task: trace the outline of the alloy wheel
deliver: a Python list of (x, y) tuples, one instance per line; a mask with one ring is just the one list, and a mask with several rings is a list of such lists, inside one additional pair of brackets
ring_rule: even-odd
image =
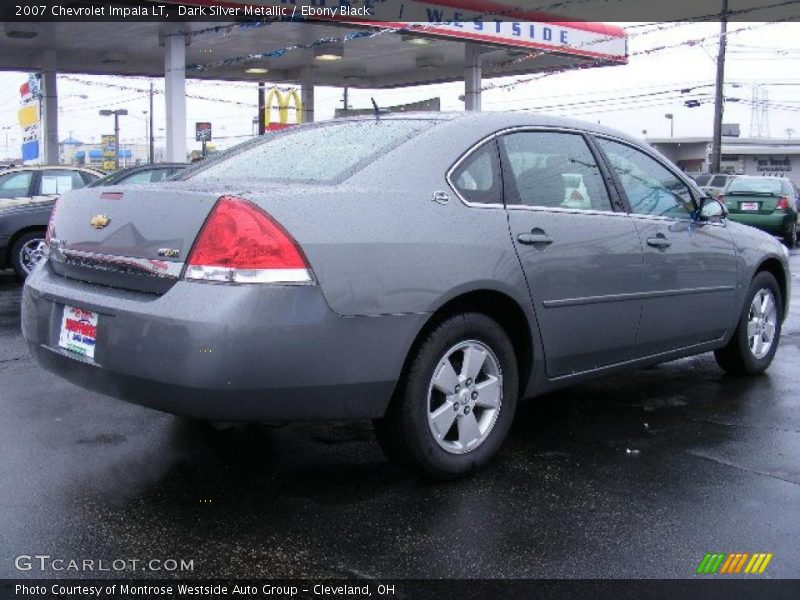
[(503, 378), (498, 359), (490, 348), (480, 341), (470, 340), (455, 345), (448, 350), (437, 364), (428, 390), (428, 420), (431, 433), (440, 447), (452, 454), (463, 454), (474, 450), (489, 436), (501, 410), (503, 391)]
[(21, 248), (19, 253), (20, 263), (26, 275), (29, 275), (37, 264), (45, 257), (46, 251), (46, 245), (44, 239), (36, 238), (25, 243)]
[(755, 294), (749, 310), (747, 328), (747, 337), (750, 350), (756, 359), (762, 359), (768, 354), (774, 342), (777, 320), (776, 302), (770, 289), (762, 288)]

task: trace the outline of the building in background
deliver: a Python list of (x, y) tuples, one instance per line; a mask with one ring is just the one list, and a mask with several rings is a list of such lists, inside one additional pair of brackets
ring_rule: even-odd
[[(721, 159), (721, 169), (723, 173), (769, 176), (786, 176), (800, 186), (800, 140), (788, 138), (784, 139), (766, 138), (745, 138), (726, 136), (722, 137)], [(710, 163), (711, 141), (710, 137), (660, 138), (648, 138), (648, 142), (685, 171), (695, 173), (707, 173)]]
[[(100, 169), (103, 165), (103, 151), (101, 143), (87, 144), (70, 136), (59, 143), (59, 155), (61, 164), (90, 166)], [(121, 143), (119, 150), (119, 162), (120, 168), (147, 163), (149, 155), (149, 148), (147, 144), (139, 144)], [(156, 147), (154, 153), (154, 162), (163, 162), (163, 148)]]

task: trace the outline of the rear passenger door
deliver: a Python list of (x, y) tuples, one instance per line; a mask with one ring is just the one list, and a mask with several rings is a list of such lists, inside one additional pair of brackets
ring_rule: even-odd
[(515, 130), (500, 137), (502, 170), (510, 233), (526, 278), (544, 346), (547, 375), (552, 378), (606, 366), (632, 358), (641, 306), (642, 271), (642, 252), (635, 225), (606, 187), (607, 172), (603, 171), (585, 136), (580, 132), (544, 130)]
[(597, 137), (597, 145), (604, 153), (626, 198), (640, 237), (644, 254), (644, 293), (642, 319), (637, 344), (640, 355), (653, 355), (721, 338), (735, 321), (734, 305), (737, 277), (736, 256), (732, 238), (725, 221), (717, 222), (696, 221), (693, 217), (696, 206), (689, 187), (669, 167), (654, 156), (623, 141)]

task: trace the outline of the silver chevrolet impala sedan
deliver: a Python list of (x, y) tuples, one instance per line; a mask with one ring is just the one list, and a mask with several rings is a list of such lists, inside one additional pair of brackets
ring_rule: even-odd
[(481, 468), (498, 451), (510, 428), (518, 401), (596, 376), (713, 350), (721, 368), (737, 376), (762, 373), (773, 360), (789, 302), (788, 256), (782, 245), (766, 234), (726, 220), (726, 209), (651, 148), (619, 132), (586, 123), (522, 113), (386, 115), (301, 126), (255, 140), (183, 173), (181, 180), (144, 187), (88, 188), (61, 197), (48, 228), (49, 254), (26, 281), (22, 309), (22, 330), (41, 366), (80, 386), (174, 414), (223, 421), (374, 419), (378, 439), (388, 456), (437, 478), (453, 478)]

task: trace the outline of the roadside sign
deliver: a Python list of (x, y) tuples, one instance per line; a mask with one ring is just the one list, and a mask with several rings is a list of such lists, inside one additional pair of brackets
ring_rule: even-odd
[(212, 124), (209, 122), (196, 122), (195, 126), (196, 136), (196, 141), (203, 142), (207, 142), (212, 140)]

